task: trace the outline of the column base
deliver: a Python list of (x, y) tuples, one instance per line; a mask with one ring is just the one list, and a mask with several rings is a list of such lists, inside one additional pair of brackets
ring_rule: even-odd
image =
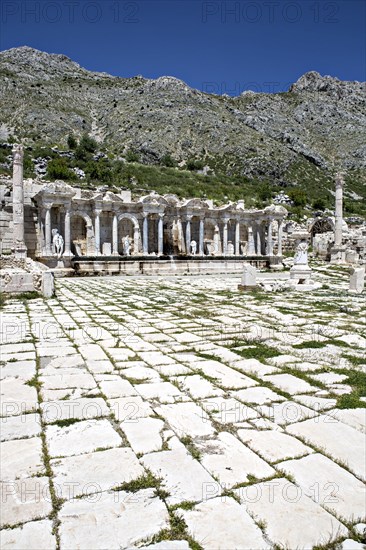
[(346, 257), (345, 259), (346, 251), (346, 247), (342, 246), (340, 247), (335, 247), (331, 248), (330, 255), (330, 263), (334, 265), (341, 264), (346, 264)]
[(14, 254), (16, 259), (23, 259), (27, 258), (27, 248), (25, 247), (21, 247), (23, 248), (17, 248), (14, 250)]

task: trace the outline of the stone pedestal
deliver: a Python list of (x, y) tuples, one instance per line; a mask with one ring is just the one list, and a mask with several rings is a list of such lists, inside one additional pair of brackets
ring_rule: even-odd
[(53, 271), (44, 271), (42, 275), (42, 294), (47, 298), (51, 298), (54, 294), (54, 276), (52, 272)]
[(361, 266), (359, 267), (351, 268), (350, 273), (350, 277), (349, 292), (351, 293), (360, 294), (362, 293), (364, 289), (365, 273), (365, 266)]
[(309, 284), (312, 274), (312, 269), (306, 264), (295, 264), (290, 270), (290, 281), (294, 284)]
[(345, 264), (346, 262), (346, 247), (344, 246), (338, 246), (340, 247), (335, 247), (331, 248), (330, 255), (331, 255), (330, 262), (332, 264), (336, 264), (334, 265), (341, 264)]
[(238, 285), (238, 289), (241, 291), (251, 290), (255, 290), (257, 287), (256, 277), (257, 275), (257, 271), (255, 267), (248, 263), (245, 263), (243, 267), (243, 271), (241, 284)]
[(312, 275), (312, 270), (308, 264), (295, 264), (290, 270), (290, 286), (295, 290), (303, 291), (307, 291), (314, 290), (322, 286), (320, 283), (316, 283), (311, 279)]

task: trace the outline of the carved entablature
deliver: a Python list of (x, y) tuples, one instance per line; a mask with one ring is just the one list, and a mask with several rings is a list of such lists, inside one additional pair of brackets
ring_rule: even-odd
[(69, 185), (62, 181), (57, 180), (57, 181), (51, 183), (47, 183), (33, 198), (38, 204), (42, 205), (46, 203), (51, 203), (55, 205), (63, 205), (70, 202), (72, 198), (76, 195), (76, 190)]
[(264, 213), (265, 215), (273, 218), (273, 219), (286, 218), (288, 213), (287, 209), (280, 205), (270, 205), (264, 209)]

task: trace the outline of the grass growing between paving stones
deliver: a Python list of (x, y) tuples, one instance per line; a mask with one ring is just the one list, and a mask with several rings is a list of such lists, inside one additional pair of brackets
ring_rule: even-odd
[(350, 371), (347, 369), (337, 369), (337, 373), (343, 374), (347, 376), (347, 378), (343, 383), (352, 386), (352, 392), (348, 394), (345, 394), (338, 396), (336, 406), (337, 408), (341, 409), (362, 408), (366, 408), (366, 402), (359, 399), (362, 397), (366, 397), (366, 373), (359, 371)]
[(177, 507), (168, 507), (169, 516), (170, 524), (170, 529), (164, 529), (154, 536), (152, 540), (151, 539), (151, 544), (156, 544), (163, 541), (168, 541), (183, 540), (187, 541), (189, 545), (191, 550), (203, 550), (203, 547), (194, 540), (188, 533), (188, 529), (187, 525), (184, 520), (180, 515), (176, 513)]
[(189, 436), (185, 436), (180, 439), (180, 440), (192, 456), (195, 459), (199, 461), (200, 460), (202, 456), (200, 450), (195, 446), (191, 437)]
[[(256, 359), (261, 362), (265, 362), (267, 359), (281, 355), (280, 351), (265, 344), (261, 343), (255, 343), (251, 340), (235, 340), (234, 344), (226, 346), (242, 357), (246, 359)], [(235, 349), (245, 345), (250, 346), (246, 349)]]

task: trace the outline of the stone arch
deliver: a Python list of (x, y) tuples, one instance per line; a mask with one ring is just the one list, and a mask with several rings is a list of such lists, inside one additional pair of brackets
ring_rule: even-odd
[(119, 230), (118, 233), (119, 233), (118, 240), (118, 250), (119, 254), (124, 255), (123, 244), (122, 239), (127, 235), (129, 236), (132, 244), (132, 248), (131, 252), (133, 255), (137, 255), (141, 248), (141, 241), (140, 228), (139, 223), (137, 217), (131, 214), (127, 213), (122, 213), (117, 216), (117, 223), (119, 229), (119, 224), (125, 220), (127, 220), (132, 223), (133, 229), (133, 234), (125, 227), (121, 235)]
[(312, 239), (313, 239), (315, 235), (321, 233), (334, 232), (334, 225), (333, 221), (329, 218), (317, 218), (319, 219), (315, 219), (309, 229)]
[(309, 232), (311, 236), (311, 241), (313, 241), (315, 236), (316, 235), (320, 233), (334, 233), (334, 223), (332, 219), (330, 218), (317, 218), (319, 219), (315, 219), (313, 223), (311, 224), (309, 228)]
[(117, 218), (118, 222), (118, 223), (123, 219), (128, 219), (133, 223), (134, 227), (135, 228), (139, 228), (139, 224), (138, 219), (134, 215), (127, 213), (121, 213), (123, 214), (119, 214)]
[[(90, 217), (87, 213), (75, 211), (77, 212), (71, 212), (70, 216), (71, 220), (71, 251), (75, 256), (86, 255), (94, 255), (94, 234), (92, 221)], [(73, 222), (73, 218), (78, 218), (79, 222)], [(80, 223), (80, 219), (84, 221), (84, 224)]]

